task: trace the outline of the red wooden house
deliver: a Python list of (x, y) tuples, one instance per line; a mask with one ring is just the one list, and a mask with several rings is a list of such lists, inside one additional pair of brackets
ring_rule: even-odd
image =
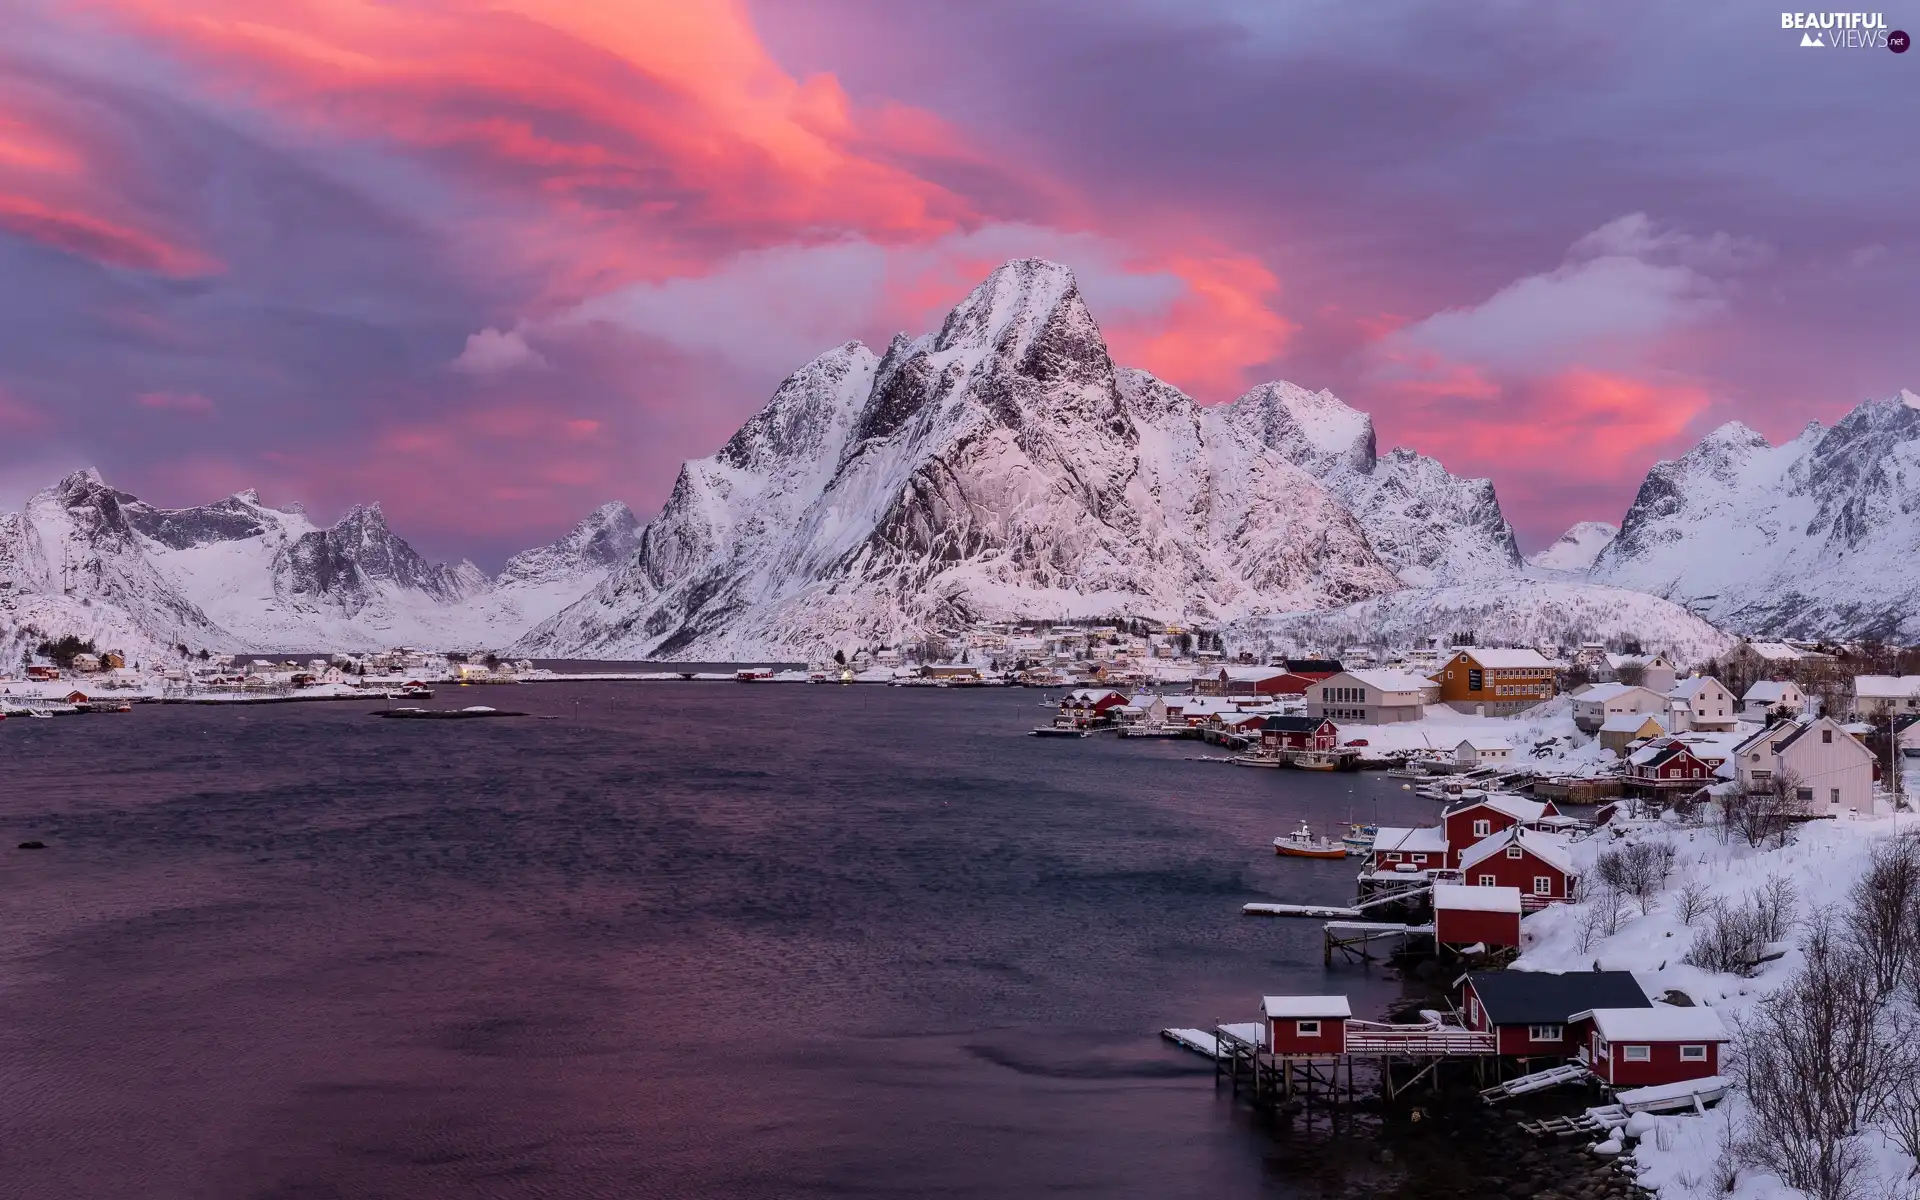
[(1479, 886), (1519, 887), (1529, 909), (1576, 898), (1579, 882), (1565, 836), (1516, 826), (1476, 843), (1460, 856), (1459, 868), (1466, 883)]
[(1443, 822), (1455, 867), (1466, 851), (1484, 839), (1518, 825), (1532, 825), (1546, 818), (1560, 815), (1554, 804), (1517, 796), (1501, 794), (1483, 796), (1449, 810), (1443, 816)]
[(1433, 892), (1436, 941), (1442, 945), (1463, 946), (1481, 944), (1490, 947), (1519, 947), (1523, 900), (1518, 889), (1507, 887), (1482, 887), (1436, 883)]
[(1447, 867), (1447, 844), (1444, 827), (1436, 826), (1419, 828), (1381, 827), (1376, 831), (1371, 857), (1372, 869), (1377, 872), (1402, 870), (1417, 871)]
[(1265, 717), (1260, 727), (1261, 749), (1264, 753), (1272, 754), (1284, 751), (1331, 751), (1337, 746), (1338, 728), (1333, 722), (1324, 718), (1284, 715)]
[(1680, 789), (1695, 790), (1714, 782), (1714, 769), (1694, 754), (1685, 743), (1671, 739), (1655, 739), (1628, 757), (1625, 781), (1629, 788), (1641, 792), (1659, 792)]
[(1470, 1029), (1495, 1033), (1498, 1052), (1506, 1057), (1566, 1059), (1588, 1046), (1589, 1012), (1597, 1002), (1616, 1012), (1648, 1008), (1652, 1005), (1630, 971), (1541, 972), (1511, 971), (1470, 972), (1463, 987), (1461, 1006)]
[(1273, 1054), (1300, 1057), (1333, 1057), (1344, 1053), (1346, 1046), (1346, 1024), (1351, 1015), (1350, 1003), (1345, 996), (1269, 996), (1263, 998), (1262, 1013), (1267, 1029), (1269, 1049)]
[(1586, 1025), (1586, 1057), (1591, 1071), (1606, 1084), (1623, 1088), (1656, 1086), (1718, 1075), (1721, 1050), (1730, 1037), (1718, 1012), (1712, 1008), (1657, 1005), (1652, 1007), (1594, 1008), (1575, 1017)]
[(61, 675), (57, 667), (34, 664), (26, 667), (25, 672), (27, 679), (37, 681), (57, 680)]
[(1110, 720), (1109, 711), (1127, 704), (1127, 697), (1118, 691), (1106, 689), (1076, 689), (1063, 698), (1060, 705), (1059, 718), (1081, 727)]

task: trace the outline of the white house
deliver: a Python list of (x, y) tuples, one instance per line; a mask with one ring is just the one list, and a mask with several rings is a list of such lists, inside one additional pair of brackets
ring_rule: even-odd
[(1798, 799), (1809, 815), (1836, 815), (1851, 810), (1864, 814), (1874, 814), (1873, 753), (1832, 719), (1824, 716), (1777, 724), (1747, 738), (1734, 749), (1736, 778), (1745, 791), (1767, 791), (1781, 778), (1792, 778)]
[(1576, 726), (1586, 732), (1597, 732), (1611, 717), (1666, 713), (1667, 701), (1665, 694), (1644, 686), (1609, 682), (1590, 685), (1572, 696), (1573, 715)]
[(1712, 676), (1693, 676), (1678, 682), (1669, 692), (1669, 730), (1676, 733), (1696, 729), (1726, 731), (1733, 730), (1739, 719), (1739, 703), (1730, 691)]
[(1784, 708), (1789, 716), (1798, 716), (1805, 708), (1805, 695), (1793, 681), (1763, 680), (1753, 684), (1741, 699), (1741, 716), (1764, 722), (1769, 712), (1776, 708)]
[(1890, 713), (1920, 712), (1920, 675), (1904, 676), (1861, 675), (1855, 678), (1853, 712), (1864, 717), (1884, 717)]
[(1509, 761), (1512, 756), (1512, 746), (1504, 741), (1483, 737), (1463, 739), (1455, 748), (1454, 755), (1456, 765), (1467, 766), (1491, 765)]
[(1129, 697), (1126, 707), (1119, 711), (1125, 714), (1121, 723), (1130, 725), (1159, 726), (1168, 722), (1168, 706), (1166, 700), (1157, 694), (1143, 693)]
[(1433, 680), (1414, 674), (1389, 670), (1362, 670), (1341, 672), (1307, 687), (1307, 716), (1357, 724), (1382, 724), (1415, 721), (1424, 718), (1426, 705), (1437, 700), (1440, 688)]
[(1674, 686), (1677, 678), (1677, 668), (1664, 654), (1656, 653), (1651, 655), (1640, 655), (1608, 654), (1606, 658), (1608, 668), (1617, 678), (1623, 669), (1637, 671), (1641, 674), (1640, 684), (1664, 695)]

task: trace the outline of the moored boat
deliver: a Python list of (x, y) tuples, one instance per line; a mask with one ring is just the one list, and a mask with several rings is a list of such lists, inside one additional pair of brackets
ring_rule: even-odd
[(1306, 822), (1302, 821), (1300, 827), (1291, 833), (1274, 839), (1273, 843), (1276, 855), (1328, 859), (1344, 859), (1348, 853), (1348, 847), (1342, 842), (1335, 841), (1316, 835)]
[(1370, 823), (1352, 823), (1348, 834), (1342, 839), (1342, 843), (1347, 849), (1349, 855), (1365, 855), (1371, 853), (1378, 829), (1377, 825)]

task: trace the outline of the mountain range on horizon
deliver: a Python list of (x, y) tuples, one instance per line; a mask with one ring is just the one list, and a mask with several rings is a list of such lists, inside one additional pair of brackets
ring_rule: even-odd
[(1401, 447), (1379, 454), (1371, 419), (1330, 394), (1276, 381), (1209, 408), (1148, 373), (1116, 366), (1068, 268), (1025, 258), (997, 268), (930, 334), (896, 337), (882, 354), (848, 341), (795, 371), (713, 457), (686, 462), (661, 513), (643, 523), (622, 503), (605, 504), (554, 543), (518, 554), (491, 578), (470, 563), (430, 564), (388, 526), (378, 504), (355, 507), (329, 528), (247, 491), (198, 508), (155, 509), (88, 471), (71, 474), (0, 520), (0, 641), (67, 632), (131, 646), (257, 650), (488, 647), (541, 657), (736, 659), (816, 657), (835, 648), (898, 643), (982, 620), (1133, 616), (1286, 635), (1289, 629), (1367, 635), (1358, 613), (1399, 635), (1446, 636), (1468, 619), (1484, 634), (1665, 637), (1707, 653), (1726, 634), (1920, 636), (1920, 399), (1909, 393), (1864, 405), (1779, 447), (1732, 422), (1677, 459), (1655, 464), (1618, 527), (1587, 521), (1524, 561), (1490, 480), (1454, 476), (1438, 461)]

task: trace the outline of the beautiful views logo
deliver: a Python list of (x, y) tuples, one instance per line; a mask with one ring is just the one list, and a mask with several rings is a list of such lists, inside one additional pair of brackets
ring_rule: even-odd
[(1908, 36), (1902, 31), (1890, 30), (1883, 14), (1854, 12), (1800, 13), (1782, 12), (1782, 29), (1802, 31), (1800, 46), (1814, 48), (1886, 48), (1902, 54), (1909, 45)]

